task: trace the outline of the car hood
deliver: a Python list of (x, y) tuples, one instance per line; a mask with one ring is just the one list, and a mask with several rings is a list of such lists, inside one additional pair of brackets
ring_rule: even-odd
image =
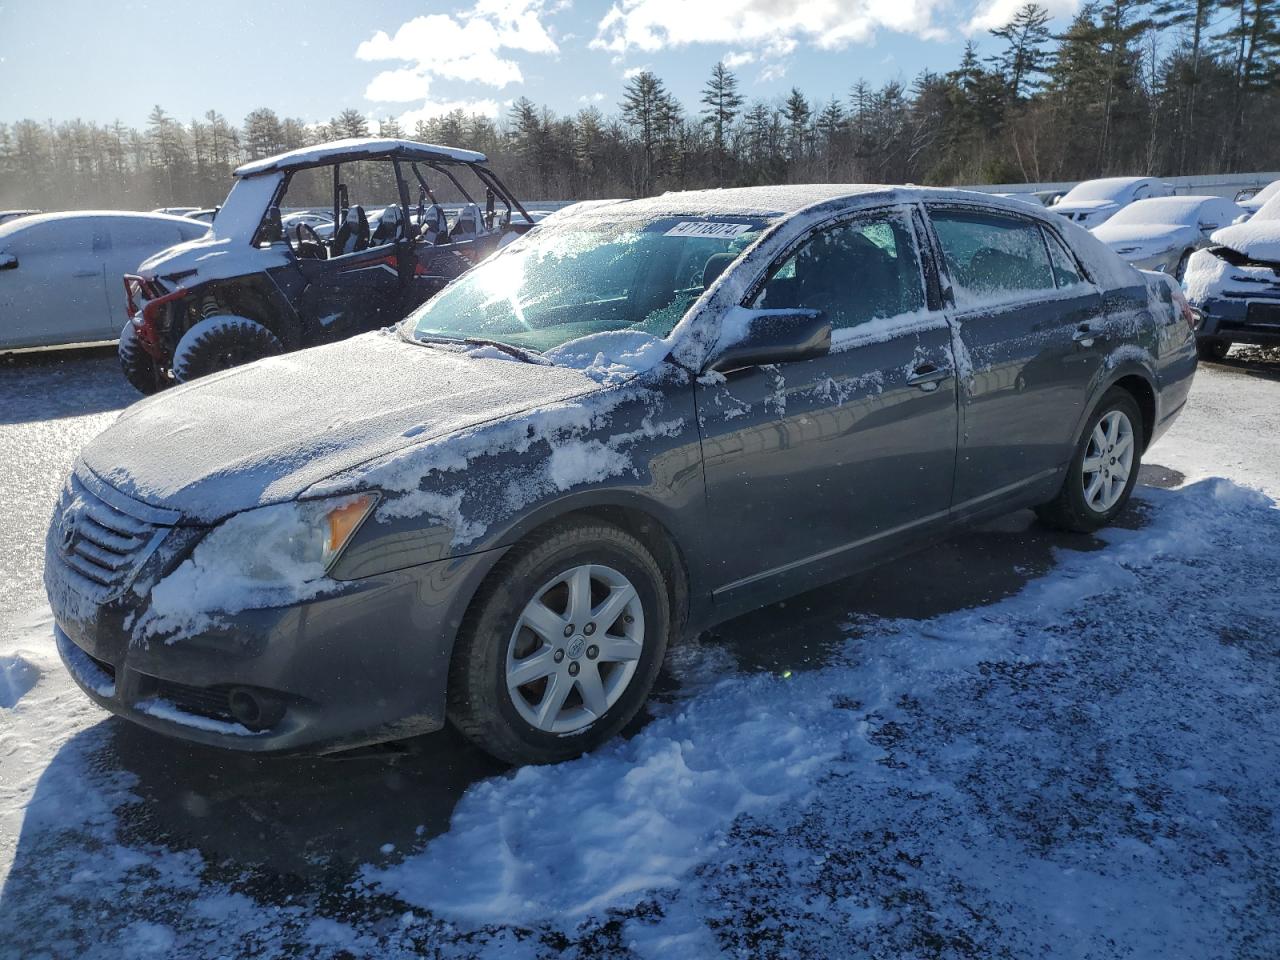
[(1210, 238), (1214, 243), (1231, 248), (1252, 260), (1268, 262), (1280, 262), (1280, 219), (1271, 219), (1261, 220), (1256, 217), (1244, 223), (1228, 226), (1215, 231)]
[(1194, 242), (1197, 232), (1194, 228), (1179, 224), (1115, 224), (1110, 221), (1094, 229), (1093, 234), (1112, 249), (1136, 247), (1156, 253), (1171, 249), (1181, 243)]
[(135, 404), (82, 452), (81, 464), (122, 492), (151, 505), (180, 512), (185, 522), (211, 523), (240, 510), (294, 498), (318, 482), (369, 460), (488, 421), (599, 390), (599, 384), (579, 369), (454, 353), (404, 342), (396, 333), (384, 331), (251, 364), (186, 384)]
[(176, 278), (176, 282), (188, 287), (211, 280), (242, 276), (288, 264), (289, 260), (282, 243), (260, 249), (247, 243), (242, 238), (221, 237), (211, 234), (167, 248), (143, 261), (137, 272), (146, 279)]

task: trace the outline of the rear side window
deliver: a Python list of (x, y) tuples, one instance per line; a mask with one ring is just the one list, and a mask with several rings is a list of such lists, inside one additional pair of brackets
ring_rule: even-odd
[(1082, 284), (1087, 282), (1080, 272), (1074, 260), (1061, 241), (1050, 229), (1044, 231), (1049, 248), (1054, 277), (1058, 288), (1067, 288)]
[(918, 311), (925, 307), (921, 265), (909, 221), (902, 215), (895, 214), (843, 224), (817, 232), (777, 266), (752, 304), (755, 308), (799, 308), (820, 310), (835, 329), (850, 328), (870, 321)]
[(185, 239), (176, 224), (139, 220), (112, 220), (111, 228), (112, 245), (118, 248), (137, 247), (151, 248), (157, 251), (181, 242)]
[(1031, 222), (984, 213), (936, 209), (931, 215), (953, 283), (957, 305), (963, 307), (1009, 299), (1011, 294), (1055, 291), (1054, 275), (1039, 226)]

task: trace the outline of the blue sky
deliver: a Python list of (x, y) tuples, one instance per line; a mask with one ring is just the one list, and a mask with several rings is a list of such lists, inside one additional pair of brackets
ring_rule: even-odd
[[(214, 107), (238, 123), (249, 110), (262, 106), (315, 123), (351, 106), (372, 117), (396, 117), (408, 122), (456, 106), (495, 114), (522, 95), (565, 114), (593, 102), (607, 113), (614, 111), (630, 70), (652, 68), (687, 106), (693, 105), (712, 64), (723, 58), (734, 67), (748, 98), (780, 98), (795, 84), (815, 100), (844, 94), (860, 76), (876, 85), (894, 78), (906, 83), (923, 68), (946, 70), (955, 65), (966, 38), (973, 36), (984, 53), (996, 49), (985, 28), (1005, 21), (1022, 0), (469, 0), (384, 0), (233, 3), (143, 0), (0, 0), (0, 123), (25, 117), (142, 123), (156, 102), (184, 121)], [(1050, 0), (1049, 7), (1062, 16), (1072, 11), (1077, 0)]]

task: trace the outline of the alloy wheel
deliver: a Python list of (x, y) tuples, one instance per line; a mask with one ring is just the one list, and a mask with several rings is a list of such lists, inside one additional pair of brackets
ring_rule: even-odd
[(568, 569), (543, 585), (524, 607), (511, 634), (507, 650), (505, 680), (512, 704), (525, 721), (540, 731), (556, 734), (574, 733), (599, 719), (618, 701), (633, 678), (644, 647), (644, 611), (638, 592), (626, 577), (613, 568), (598, 564), (584, 564)]
[(1085, 504), (1096, 513), (1105, 513), (1119, 501), (1126, 489), (1134, 458), (1134, 443), (1133, 426), (1128, 416), (1120, 410), (1111, 410), (1100, 419), (1092, 432), (1082, 465), (1082, 474)]

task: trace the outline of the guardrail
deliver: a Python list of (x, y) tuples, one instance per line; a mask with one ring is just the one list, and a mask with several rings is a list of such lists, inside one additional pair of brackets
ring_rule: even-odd
[[(1173, 185), (1176, 194), (1211, 195), (1233, 198), (1239, 190), (1252, 187), (1262, 187), (1280, 178), (1280, 171), (1236, 174), (1207, 174), (1179, 177), (1162, 177), (1158, 179)], [(983, 192), (1021, 194), (1031, 194), (1048, 191), (1065, 193), (1081, 181), (987, 184), (972, 185), (962, 188)]]

